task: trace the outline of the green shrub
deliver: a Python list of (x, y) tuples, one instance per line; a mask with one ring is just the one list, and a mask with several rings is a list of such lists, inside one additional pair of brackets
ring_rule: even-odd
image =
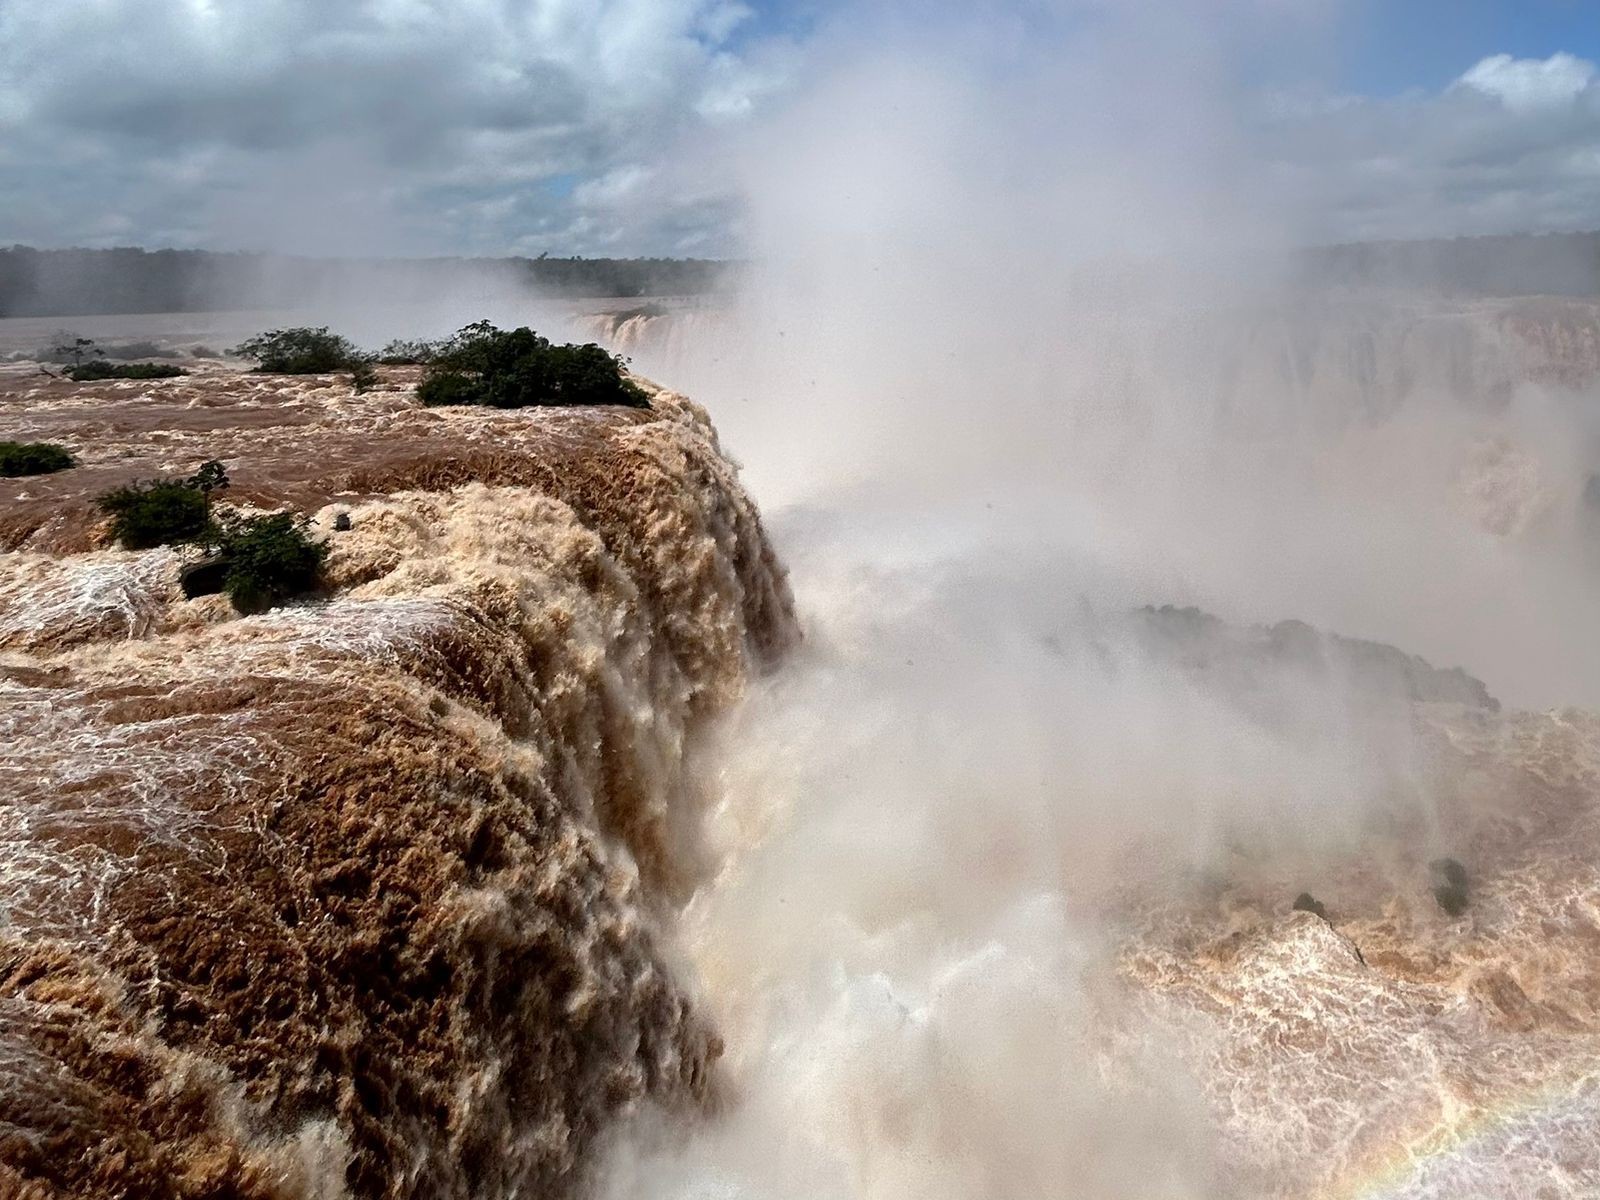
[(67, 368), (65, 373), (71, 379), (78, 382), (88, 382), (113, 379), (136, 380), (163, 379), (187, 375), (187, 371), (172, 364), (139, 362), (115, 364), (105, 359), (97, 359)]
[(155, 546), (200, 540), (207, 532), (210, 524), (210, 506), (206, 496), (182, 482), (164, 481), (145, 481), (112, 491), (98, 498), (99, 507), (112, 516), (112, 536), (127, 549), (147, 549)]
[(556, 345), (525, 327), (503, 332), (485, 320), (464, 327), (433, 357), (418, 388), (418, 396), (425, 405), (475, 405), (502, 408), (534, 406), (613, 405), (648, 407), (647, 393), (626, 378), (621, 360), (597, 345)]
[(351, 368), (364, 359), (355, 346), (342, 336), (331, 334), (326, 327), (298, 327), (266, 332), (249, 339), (234, 349), (235, 356), (256, 360), (260, 372), (278, 374), (308, 374), (333, 373)]
[(216, 554), (227, 566), (222, 587), (240, 613), (257, 613), (315, 587), (328, 550), (309, 536), (309, 519), (287, 512), (270, 515), (224, 519), (212, 539)]
[(475, 378), (464, 373), (446, 372), (424, 378), (419, 385), (417, 395), (426, 406), (476, 405), (482, 404), (480, 382)]
[(98, 506), (112, 518), (111, 531), (114, 539), (128, 549), (147, 549), (155, 546), (207, 540), (215, 534), (211, 513), (211, 492), (228, 487), (226, 474), (220, 462), (210, 461), (203, 465), (195, 475), (185, 480), (157, 480), (137, 482), (101, 495), (97, 500)]
[(71, 455), (63, 446), (47, 443), (20, 443), (0, 440), (0, 477), (10, 478), (54, 473), (76, 465)]

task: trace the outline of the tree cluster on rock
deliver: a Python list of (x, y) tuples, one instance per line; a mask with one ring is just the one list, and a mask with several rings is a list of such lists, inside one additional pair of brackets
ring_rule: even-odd
[(96, 359), (66, 369), (67, 376), (75, 382), (93, 382), (107, 380), (149, 380), (173, 378), (187, 375), (188, 371), (169, 363), (152, 363), (146, 362), (114, 363), (104, 359)]
[(649, 406), (644, 390), (627, 378), (623, 361), (596, 344), (555, 344), (526, 327), (503, 331), (483, 320), (464, 327), (430, 359), (416, 394), (428, 406), (469, 405), (509, 409), (532, 406), (615, 405), (641, 408)]
[[(92, 382), (106, 380), (146, 380), (170, 378), (187, 375), (187, 371), (169, 363), (128, 361), (133, 359), (164, 356), (153, 343), (137, 343), (104, 351), (91, 339), (76, 337), (54, 347), (51, 352), (54, 360), (70, 364), (64, 373), (75, 382)], [(121, 362), (110, 361), (112, 357), (122, 358)]]
[(165, 479), (138, 481), (98, 496), (97, 504), (111, 519), (112, 538), (128, 549), (147, 549), (162, 545), (190, 543), (203, 540), (212, 528), (211, 500), (213, 492), (227, 488), (229, 481), (220, 462), (208, 461), (192, 476), (183, 480)]
[(324, 326), (270, 330), (246, 340), (232, 350), (235, 356), (257, 361), (256, 370), (262, 373), (299, 375), (333, 373), (350, 369), (367, 360), (353, 343)]
[(230, 485), (222, 463), (210, 460), (188, 479), (139, 481), (99, 496), (99, 507), (111, 516), (111, 535), (127, 549), (144, 549), (162, 545), (199, 545), (208, 555), (185, 569), (180, 582), (187, 597), (225, 592), (240, 613), (258, 613), (315, 587), (328, 550), (310, 537), (309, 519), (291, 512), (251, 515), (213, 512), (213, 496)]

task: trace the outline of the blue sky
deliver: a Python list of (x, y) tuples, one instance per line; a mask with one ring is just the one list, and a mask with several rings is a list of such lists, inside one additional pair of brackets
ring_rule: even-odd
[[(1336, 82), (1354, 92), (1383, 96), (1418, 88), (1438, 90), (1481, 59), (1504, 52), (1518, 58), (1544, 58), (1561, 51), (1600, 60), (1600, 0), (1365, 0), (1349, 7), (1339, 22), (1341, 30)], [(752, 16), (742, 33), (748, 37), (805, 32), (828, 6), (821, 0), (747, 0)]]
[(739, 37), (746, 40), (773, 36), (804, 37), (814, 26), (825, 8), (821, 0), (746, 0), (749, 17), (739, 31)]
[(1351, 91), (1390, 96), (1412, 88), (1438, 90), (1481, 59), (1504, 52), (1518, 58), (1545, 58), (1562, 50), (1591, 60), (1600, 59), (1600, 4), (1595, 0), (1368, 0), (1348, 21), (1341, 83)]

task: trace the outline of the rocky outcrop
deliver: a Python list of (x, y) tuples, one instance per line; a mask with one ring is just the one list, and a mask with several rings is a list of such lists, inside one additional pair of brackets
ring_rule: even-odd
[(1241, 627), (1230, 625), (1198, 608), (1165, 606), (1140, 609), (1134, 620), (1144, 646), (1202, 680), (1207, 686), (1244, 699), (1288, 678), (1334, 685), (1341, 691), (1371, 700), (1458, 704), (1495, 712), (1501, 707), (1482, 682), (1458, 667), (1442, 669), (1389, 645), (1322, 632), (1298, 620), (1285, 620), (1270, 626)]

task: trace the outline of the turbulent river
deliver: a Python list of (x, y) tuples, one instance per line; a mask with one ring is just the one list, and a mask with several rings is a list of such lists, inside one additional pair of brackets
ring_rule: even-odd
[[(1600, 1189), (1600, 722), (1594, 647), (1573, 635), (1595, 597), (1583, 404), (1594, 372), (1582, 313), (1565, 304), (1232, 323), (1229, 339), (1197, 321), (1160, 340), (1121, 317), (1048, 347), (1037, 325), (1014, 331), (1020, 369), (924, 359), (876, 378), (821, 330), (783, 323), (795, 343), (751, 369), (740, 348), (780, 340), (711, 312), (587, 319), (585, 327), (714, 406), (655, 389), (652, 411), (478, 412), (418, 408), (408, 367), (360, 396), (339, 376), (274, 381), (215, 363), (163, 384), (67, 385), (22, 362), (0, 367), (5, 437), (67, 444), (82, 465), (58, 475), (0, 482), (0, 1069), (0, 1195), (59, 1196), (962, 1198), (1590, 1196)], [(305, 510), (330, 548), (326, 596), (256, 617), (182, 594), (176, 553), (105, 549), (92, 498), (108, 486), (225, 460), (234, 504)]]

